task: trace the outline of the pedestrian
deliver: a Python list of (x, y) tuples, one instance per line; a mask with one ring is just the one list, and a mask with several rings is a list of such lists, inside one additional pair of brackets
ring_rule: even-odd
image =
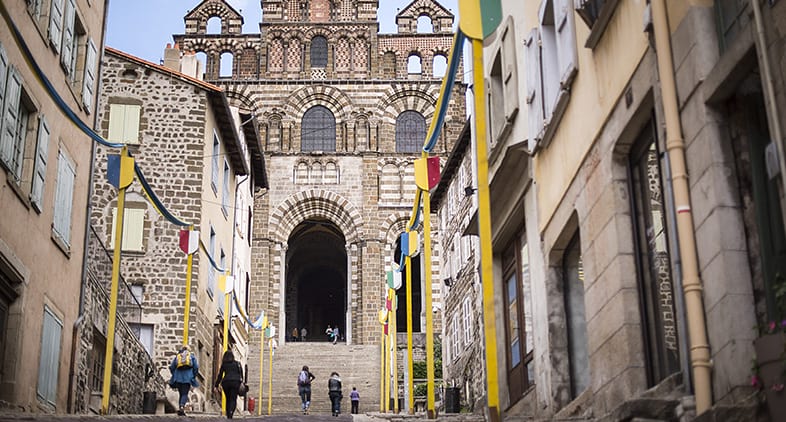
[(340, 413), (341, 400), (343, 397), (341, 390), (341, 380), (337, 372), (332, 372), (330, 377), (328, 381), (329, 397), (331, 401), (332, 415), (337, 417)]
[(332, 341), (333, 339), (333, 330), (331, 326), (332, 325), (328, 325), (325, 331), (325, 333), (327, 336), (329, 341)]
[(310, 405), (311, 397), (311, 382), (316, 378), (309, 370), (308, 366), (303, 366), (299, 374), (297, 384), (300, 398), (301, 398), (303, 414), (308, 415)]
[(304, 326), (301, 330), (300, 335), (300, 341), (305, 343), (307, 335), (307, 330)]
[(351, 414), (358, 414), (360, 395), (359, 397), (359, 393), (356, 389), (356, 387), (353, 387), (351, 393), (350, 392), (351, 404)]
[(292, 332), (292, 340), (296, 342), (298, 341), (299, 331), (297, 328), (298, 327), (295, 327)]
[(223, 354), (222, 362), (216, 380), (214, 387), (214, 392), (219, 393), (219, 385), (226, 398), (226, 407), (224, 410), (228, 419), (233, 419), (233, 415), (236, 409), (237, 399), (241, 386), (244, 382), (242, 364), (235, 360), (232, 350), (228, 350)]
[(335, 345), (340, 336), (339, 327), (336, 325), (333, 329), (333, 333), (332, 338), (334, 346)]
[(183, 345), (179, 351), (172, 360), (169, 368), (172, 375), (169, 382), (169, 386), (179, 391), (179, 407), (177, 414), (181, 416), (185, 416), (185, 407), (188, 402), (188, 395), (191, 387), (198, 387), (197, 377), (199, 368), (196, 356), (190, 352), (187, 345)]

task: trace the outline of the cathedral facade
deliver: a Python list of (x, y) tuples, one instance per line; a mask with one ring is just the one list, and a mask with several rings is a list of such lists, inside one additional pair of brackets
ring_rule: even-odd
[[(372, 344), (378, 342), (381, 330), (377, 314), (383, 303), (385, 273), (397, 251), (396, 240), (410, 217), (415, 191), (413, 161), (419, 156), (433, 114), (453, 36), (454, 15), (436, 1), (416, 0), (399, 10), (396, 18), (397, 34), (379, 34), (378, 0), (263, 0), (260, 34), (242, 34), (243, 17), (223, 0), (205, 0), (185, 16), (186, 32), (173, 38), (182, 51), (205, 59), (204, 79), (224, 88), (231, 104), (257, 117), (270, 188), (255, 195), (248, 312), (257, 316), (263, 310), (277, 328), (278, 342), (288, 341), (288, 333), (306, 328), (308, 340), (323, 341), (326, 326), (339, 327), (342, 341), (348, 344)], [(455, 83), (448, 113), (435, 154), (447, 155), (466, 121), (464, 83)], [(440, 302), (439, 249), (435, 249), (433, 286), (414, 285), (412, 310), (400, 309), (399, 318), (412, 311), (417, 330), (425, 331), (425, 310), (420, 292), (432, 287), (435, 303)], [(251, 363), (260, 338), (251, 335), (249, 347)], [(208, 30), (218, 23), (221, 31)]]

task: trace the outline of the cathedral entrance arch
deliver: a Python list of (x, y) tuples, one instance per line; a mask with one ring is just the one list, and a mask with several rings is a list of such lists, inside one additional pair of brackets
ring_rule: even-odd
[(328, 341), (325, 330), (328, 325), (332, 327), (339, 326), (341, 337), (345, 336), (347, 303), (347, 259), (346, 242), (343, 234), (334, 223), (323, 219), (311, 219), (304, 221), (295, 227), (289, 238), (286, 259), (286, 284), (285, 305), (288, 336), (295, 329), (307, 328), (307, 341)]

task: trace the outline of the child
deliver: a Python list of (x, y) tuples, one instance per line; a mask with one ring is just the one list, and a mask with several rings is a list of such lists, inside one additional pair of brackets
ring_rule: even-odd
[(351, 402), (351, 414), (358, 414), (359, 402), (359, 393), (354, 386), (350, 394)]

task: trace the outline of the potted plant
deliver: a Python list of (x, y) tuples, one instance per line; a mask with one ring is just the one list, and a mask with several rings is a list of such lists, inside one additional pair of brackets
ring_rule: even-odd
[(760, 335), (754, 342), (756, 357), (754, 361), (754, 373), (751, 384), (765, 393), (769, 413), (771, 417), (778, 415), (786, 415), (786, 392), (784, 388), (786, 381), (786, 279), (779, 273), (775, 278), (773, 287), (777, 310), (774, 320), (768, 322), (764, 328), (760, 330)]

